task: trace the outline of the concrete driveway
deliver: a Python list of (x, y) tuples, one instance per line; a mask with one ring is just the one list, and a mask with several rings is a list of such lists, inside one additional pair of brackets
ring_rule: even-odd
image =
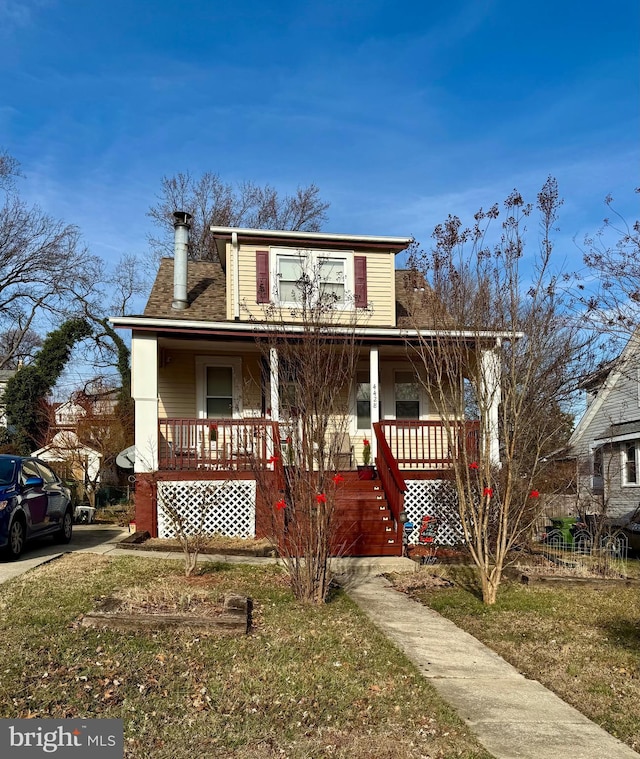
[(84, 551), (98, 553), (106, 553), (114, 549), (114, 545), (128, 534), (128, 529), (114, 525), (74, 525), (72, 540), (68, 545), (53, 544), (51, 535), (28, 543), (21, 558), (16, 561), (8, 561), (4, 557), (0, 558), (0, 583), (16, 577), (33, 568), (49, 561), (67, 552)]

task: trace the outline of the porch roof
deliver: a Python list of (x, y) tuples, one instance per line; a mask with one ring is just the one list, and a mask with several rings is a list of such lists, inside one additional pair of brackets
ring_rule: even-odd
[[(254, 339), (262, 335), (273, 335), (273, 330), (267, 329), (261, 330), (259, 325), (243, 322), (193, 320), (139, 316), (109, 317), (109, 321), (118, 328), (167, 334), (180, 333), (185, 336), (210, 336)], [(412, 329), (368, 327), (360, 327), (354, 331), (349, 327), (334, 326), (331, 337), (338, 339), (341, 335), (347, 337), (353, 334), (363, 342), (387, 342), (404, 341), (432, 336), (460, 338), (473, 340), (477, 339), (490, 341), (520, 339), (524, 334), (520, 332), (481, 330), (427, 329), (416, 330)], [(283, 325), (279, 331), (280, 335), (285, 334), (292, 337), (301, 336), (304, 332), (304, 326), (297, 324)]]

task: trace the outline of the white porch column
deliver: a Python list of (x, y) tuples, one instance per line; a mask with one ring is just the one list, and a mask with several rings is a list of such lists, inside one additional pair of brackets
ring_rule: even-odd
[(498, 342), (495, 348), (482, 351), (480, 356), (481, 382), (481, 391), (480, 396), (481, 406), (485, 411), (481, 416), (482, 433), (483, 440), (488, 442), (488, 454), (491, 464), (500, 466), (499, 432), (498, 415), (501, 398), (500, 377), (500, 345)]
[(139, 473), (156, 471), (158, 467), (158, 360), (157, 337), (155, 333), (132, 333), (131, 360), (132, 394), (135, 404), (135, 457), (134, 472)]
[[(379, 377), (379, 352), (377, 346), (372, 346), (369, 353), (370, 385), (370, 412), (372, 428), (373, 433), (373, 424), (379, 421), (379, 400), (380, 396)], [(377, 453), (377, 442), (375, 434), (372, 434), (370, 442), (371, 446), (372, 461), (374, 461)]]
[(269, 352), (270, 362), (270, 392), (271, 418), (274, 422), (279, 422), (279, 381), (278, 358), (277, 348), (271, 347)]

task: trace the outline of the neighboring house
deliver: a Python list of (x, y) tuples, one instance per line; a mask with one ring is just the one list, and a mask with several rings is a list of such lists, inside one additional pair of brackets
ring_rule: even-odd
[(105, 391), (94, 394), (89, 394), (82, 392), (74, 393), (73, 397), (65, 402), (54, 404), (54, 426), (56, 430), (67, 429), (77, 429), (78, 423), (88, 416), (96, 418), (113, 416), (117, 402), (117, 395), (115, 391)]
[(10, 370), (0, 370), (0, 427), (7, 427), (7, 422), (6, 411), (4, 399), (4, 395), (8, 381), (14, 376), (17, 370), (12, 369)]
[[(203, 484), (233, 478), (226, 509), (219, 511), (208, 526), (212, 532), (245, 536), (264, 535), (268, 528), (248, 461), (247, 444), (269, 469), (268, 454), (285, 449), (287, 378), (274, 348), (266, 361), (255, 340), (270, 333), (264, 319), (268, 304), (290, 307), (303, 266), (313, 266), (324, 286), (331, 287), (346, 318), (363, 313), (362, 327), (358, 328), (359, 362), (351, 387), (348, 438), (355, 457), (347, 456), (341, 468), (348, 470), (361, 460), (363, 440), (368, 438), (381, 480), (366, 486), (380, 519), (343, 548), (350, 554), (402, 554), (402, 524), (399, 517), (403, 506), (410, 519), (419, 522), (420, 515), (452, 507), (455, 497), (445, 480), (451, 461), (442, 424), (417, 377), (407, 352), (407, 343), (418, 339), (409, 315), (422, 287), (412, 287), (406, 272), (395, 270), (395, 257), (413, 241), (408, 237), (384, 237), (213, 227), (219, 262), (186, 262), (188, 220), (177, 214), (175, 259), (163, 259), (143, 315), (110, 319), (115, 326), (132, 330), (132, 392), (135, 402), (136, 525), (154, 535), (169, 536), (172, 531), (158, 502), (158, 488), (179, 486), (184, 509), (197, 500), (190, 496)], [(487, 384), (495, 382), (498, 338), (488, 335), (481, 358)], [(497, 392), (488, 423), (492, 431), (491, 456), (497, 460)], [(294, 338), (299, 327), (293, 316), (283, 331)], [(419, 326), (430, 329), (428, 308), (422, 310)], [(476, 442), (478, 425), (469, 423), (468, 431)], [(452, 543), (459, 536), (449, 533)]]
[(619, 516), (635, 509), (640, 501), (640, 335), (635, 333), (619, 357), (592, 374), (581, 384), (586, 393), (587, 408), (569, 440), (569, 453), (576, 460), (577, 474), (578, 508), (583, 513), (605, 513), (609, 516)]
[(77, 481), (93, 491), (100, 485), (101, 481), (102, 456), (101, 452), (92, 447), (82, 443), (75, 432), (71, 430), (60, 430), (54, 434), (50, 443), (34, 452), (31, 455), (53, 464), (59, 476)]
[(115, 467), (105, 464), (105, 440), (109, 435), (117, 399), (115, 391), (103, 391), (94, 395), (81, 392), (74, 393), (73, 397), (64, 402), (53, 405), (53, 423), (50, 433), (50, 442), (31, 454), (52, 464), (60, 476), (78, 483), (79, 489), (78, 493), (81, 498), (88, 498), (92, 503), (99, 487), (116, 481)]

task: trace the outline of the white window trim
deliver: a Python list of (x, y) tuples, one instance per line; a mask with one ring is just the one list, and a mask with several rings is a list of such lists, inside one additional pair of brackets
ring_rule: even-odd
[(355, 310), (354, 273), (354, 251), (341, 251), (313, 249), (270, 247), (270, 265), (271, 298), (274, 303), (280, 306), (291, 308), (300, 307), (300, 302), (280, 300), (279, 291), (278, 261), (279, 257), (307, 258), (313, 270), (316, 267), (319, 259), (332, 259), (344, 261), (344, 303), (335, 303), (336, 310)]
[(626, 442), (635, 442), (636, 482), (627, 482), (626, 465), (627, 461), (626, 452), (626, 444), (622, 445), (620, 450), (621, 466), (621, 486), (625, 488), (640, 488), (640, 439), (635, 438)]
[(196, 376), (196, 392), (197, 418), (206, 420), (206, 367), (230, 367), (232, 371), (232, 419), (242, 419), (242, 358), (234, 356), (196, 356), (195, 360)]

